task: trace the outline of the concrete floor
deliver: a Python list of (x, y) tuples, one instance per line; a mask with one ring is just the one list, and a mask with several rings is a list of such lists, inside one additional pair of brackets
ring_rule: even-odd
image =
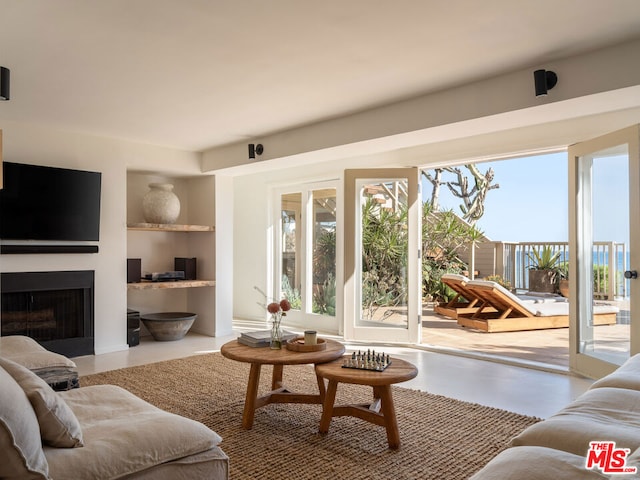
[[(585, 391), (592, 384), (591, 380), (571, 375), (544, 371), (426, 350), (419, 348), (404, 348), (374, 345), (368, 346), (411, 362), (419, 368), (417, 378), (399, 385), (405, 387), (443, 395), (461, 400), (499, 408), (523, 414), (545, 418), (556, 412)], [(139, 345), (124, 351), (92, 356), (74, 357), (81, 376), (93, 373), (204, 353), (219, 351), (224, 343), (236, 338), (238, 334), (216, 338), (189, 333), (183, 340), (172, 342), (156, 342), (150, 337), (143, 337)], [(346, 343), (347, 353), (368, 347), (367, 345)]]

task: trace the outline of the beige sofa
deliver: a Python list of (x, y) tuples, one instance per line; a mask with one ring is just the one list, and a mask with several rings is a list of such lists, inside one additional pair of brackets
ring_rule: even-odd
[[(481, 470), (473, 476), (471, 480), (499, 480), (586, 479), (640, 479), (640, 355), (636, 355), (611, 374), (595, 382), (590, 389), (566, 407), (551, 417), (530, 427), (511, 440), (511, 447), (499, 454)], [(626, 467), (637, 467), (637, 473), (606, 473), (603, 468), (586, 468), (590, 442), (615, 442), (615, 449), (629, 449), (623, 462)]]
[(84, 480), (121, 479), (175, 480), (188, 479), (228, 479), (228, 458), (218, 445), (222, 438), (201, 423), (158, 409), (123, 389), (112, 385), (98, 385), (56, 392), (39, 377), (23, 366), (4, 357), (0, 357), (0, 466), (0, 479)]

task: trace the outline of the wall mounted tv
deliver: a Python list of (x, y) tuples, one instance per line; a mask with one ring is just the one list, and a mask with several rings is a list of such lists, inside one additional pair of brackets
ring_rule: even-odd
[(6, 240), (49, 240), (72, 241), (99, 241), (101, 185), (101, 173), (16, 163), (3, 162), (3, 188), (0, 192), (0, 238)]

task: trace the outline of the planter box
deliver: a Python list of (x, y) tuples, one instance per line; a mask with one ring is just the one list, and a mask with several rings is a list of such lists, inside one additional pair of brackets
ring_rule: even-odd
[(552, 293), (556, 293), (556, 272), (552, 270), (529, 270), (529, 290), (535, 292)]

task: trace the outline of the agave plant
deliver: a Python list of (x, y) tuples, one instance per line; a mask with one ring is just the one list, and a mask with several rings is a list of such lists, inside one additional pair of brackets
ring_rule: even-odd
[(527, 254), (530, 261), (529, 269), (536, 270), (556, 270), (558, 267), (558, 262), (561, 255), (561, 251), (554, 251), (552, 247), (546, 244), (544, 247), (538, 250), (532, 250)]

